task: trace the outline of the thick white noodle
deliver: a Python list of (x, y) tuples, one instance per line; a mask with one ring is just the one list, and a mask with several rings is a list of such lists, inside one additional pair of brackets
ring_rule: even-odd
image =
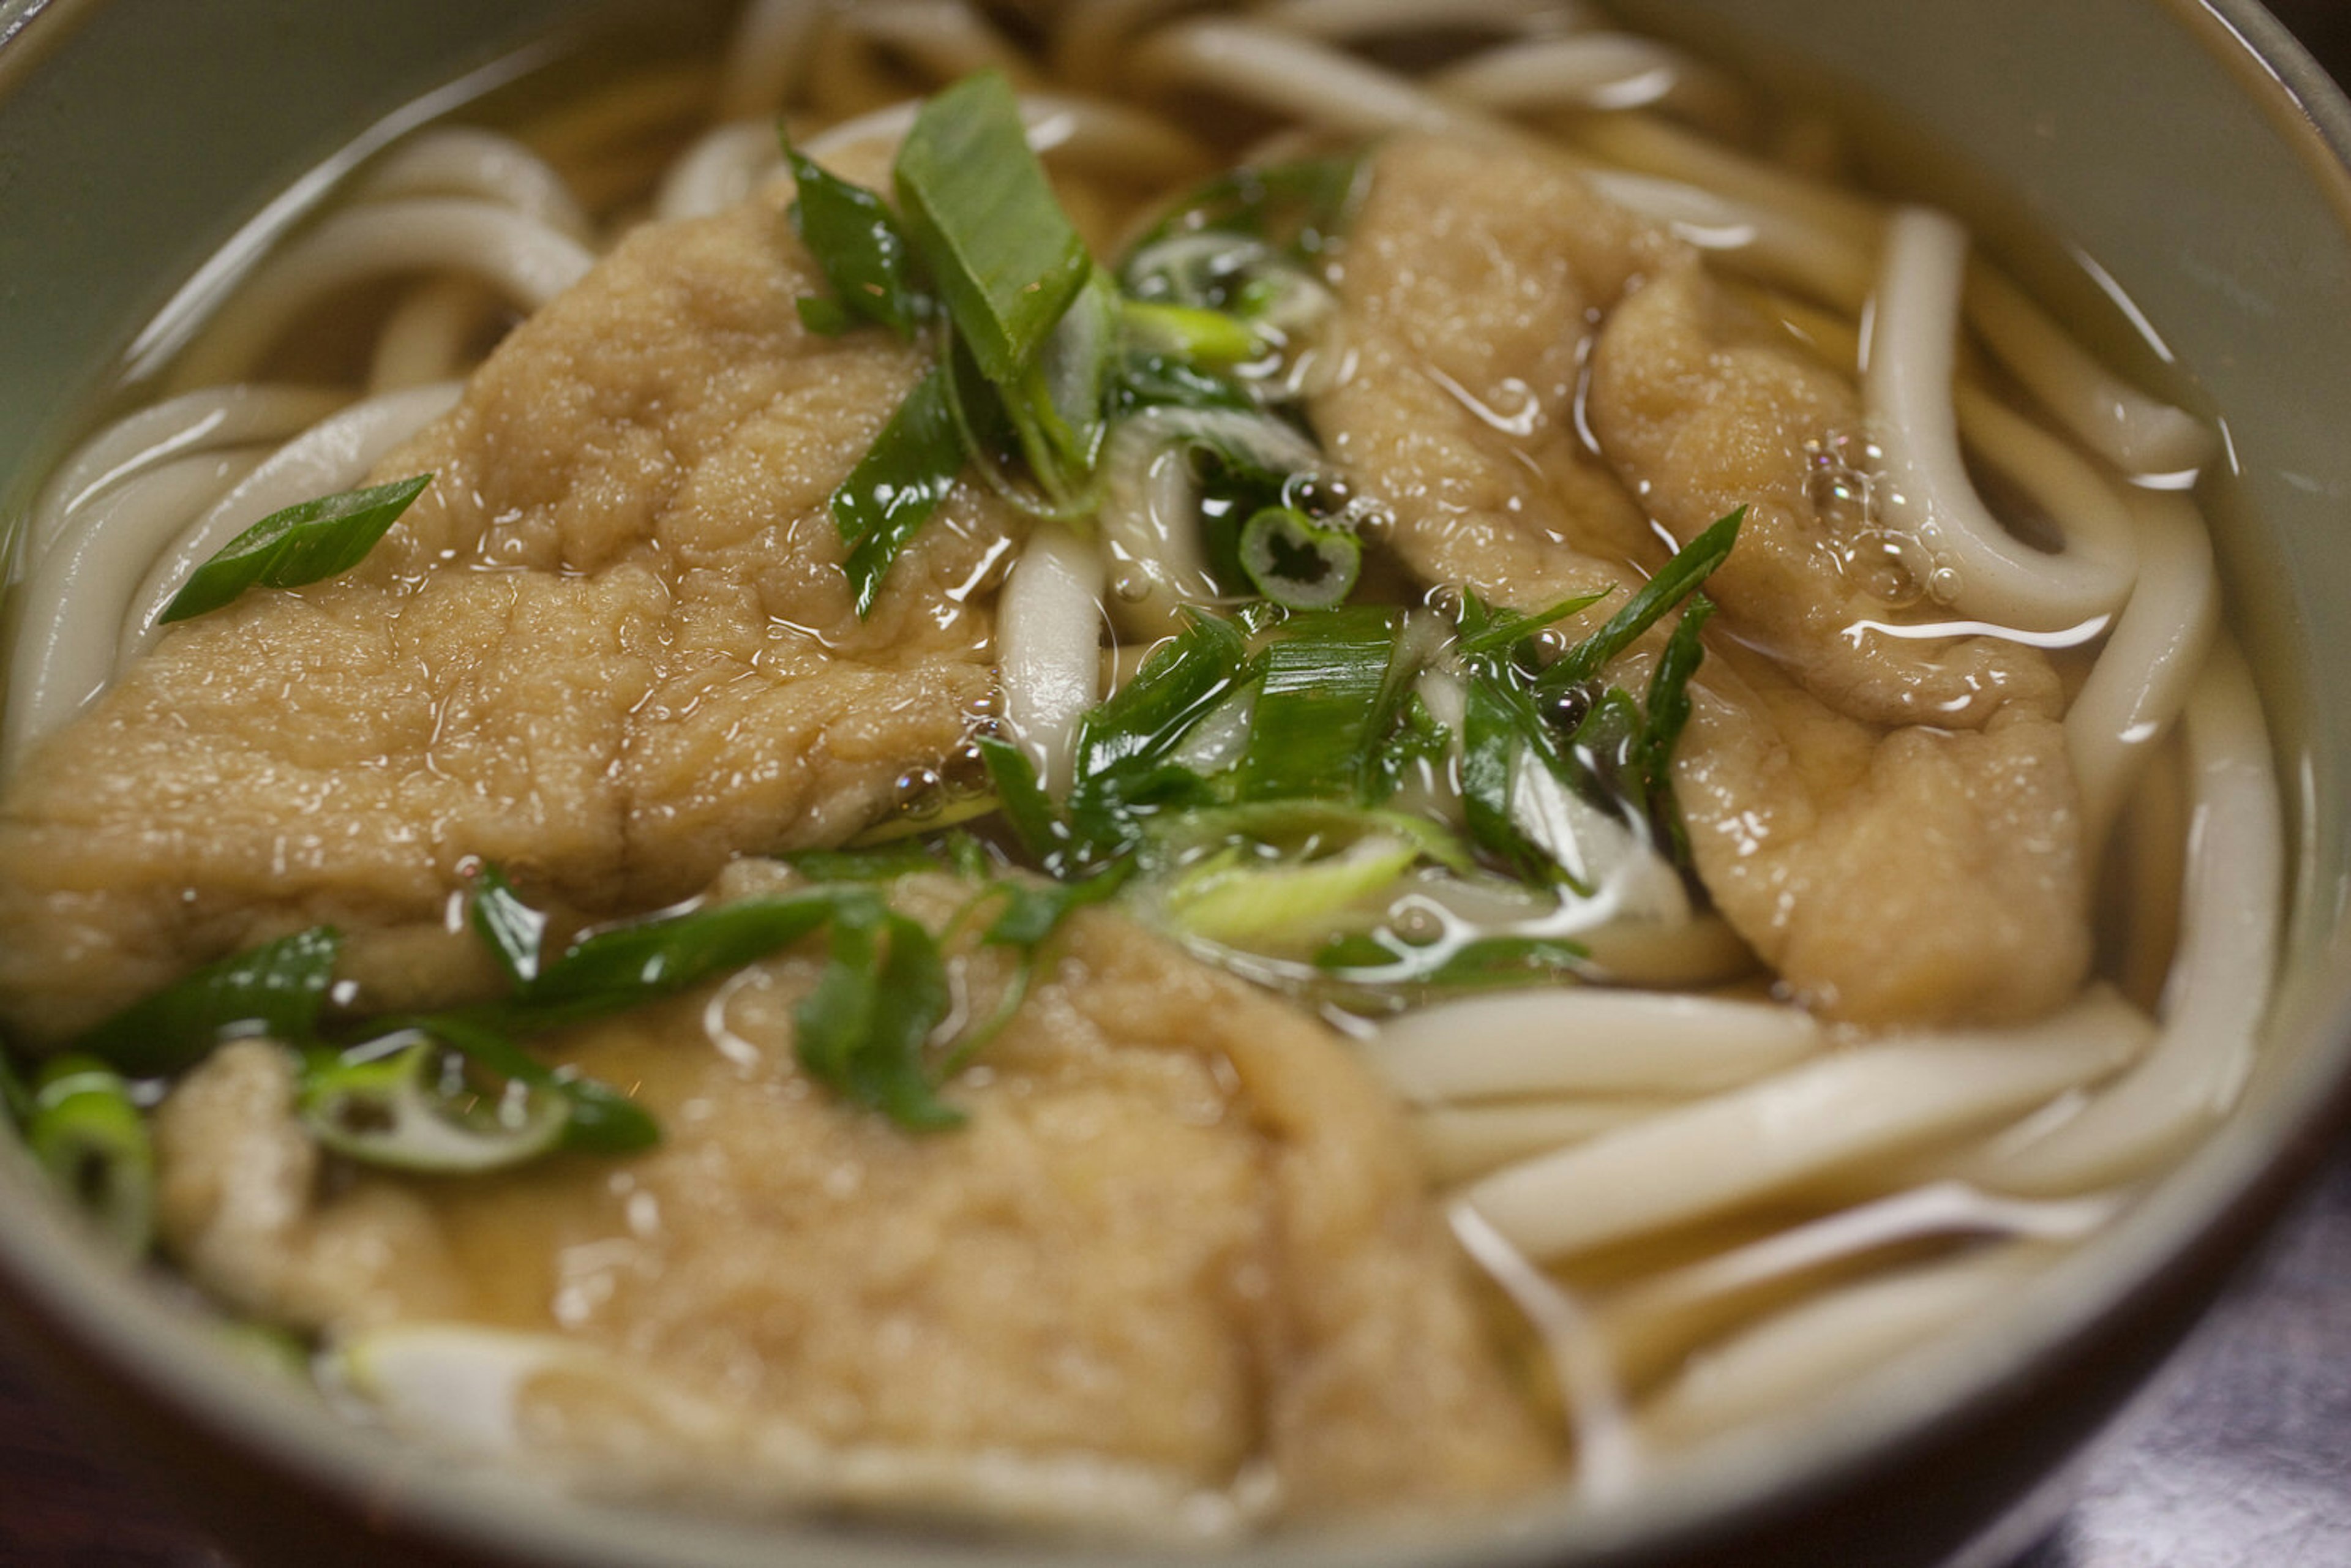
[(2171, 730), (2218, 635), (2220, 604), (2210, 541), (2203, 517), (2192, 501), (2177, 493), (2140, 491), (2133, 497), (2141, 564), (2136, 586), (2095, 667), (2064, 717), (2067, 748), (2079, 786), (2085, 843), (2094, 850), (2102, 845), (2120, 807), (2154, 750)]
[(1092, 0), (1065, 6), (1056, 20), (1051, 47), (1055, 74), (1091, 91), (1105, 91), (1121, 85), (1120, 57), (1126, 41), (1161, 18), (1196, 5), (1196, 0)]
[(1873, 256), (1798, 213), (1728, 197), (1695, 184), (1656, 175), (1594, 168), (1584, 172), (1586, 181), (1604, 198), (1666, 226), (1688, 244), (1760, 278), (1786, 286), (1848, 312), (1857, 312), (1865, 307), (1876, 281)]
[(1821, 1027), (1801, 1009), (1772, 1004), (1589, 987), (1510, 991), (1416, 1009), (1386, 1021), (1362, 1051), (1381, 1076), (1409, 1103), (1556, 1094), (1694, 1094), (1736, 1086), (1794, 1064), (1820, 1051)]
[(1448, 102), (1398, 74), (1380, 68), (1310, 39), (1241, 22), (1217, 20), (1181, 23), (1155, 33), (1138, 47), (1130, 59), (1129, 79), (1159, 91), (1209, 90), (1346, 135), (1369, 136), (1401, 130), (1429, 131), (1493, 131), (1499, 123), (1467, 106)]
[(989, 68), (1002, 72), (1016, 90), (1035, 86), (1038, 72), (1008, 40), (962, 0), (888, 0), (884, 3), (859, 5), (841, 11), (837, 26), (871, 42), (885, 45), (942, 84)]
[(766, 120), (721, 124), (704, 134), (664, 173), (654, 202), (654, 215), (663, 222), (710, 215), (740, 204), (783, 167), (776, 127)]
[(728, 47), (716, 107), (720, 120), (768, 120), (796, 93), (805, 64), (808, 45), (818, 25), (834, 9), (831, 0), (755, 0), (743, 10)]
[(433, 196), (472, 197), (505, 205), (584, 244), (591, 243), (592, 230), (589, 219), (562, 177), (536, 153), (511, 137), (472, 127), (448, 127), (421, 132), (388, 152), (354, 183), (346, 199), (356, 203)]
[(1647, 38), (1620, 33), (1594, 32), (1509, 43), (1465, 59), (1426, 78), (1429, 89), (1498, 115), (1567, 110), (1614, 110), (1650, 106), (1679, 110), (1709, 124), (1734, 124), (1746, 108), (1743, 93), (1727, 78), (1677, 49)]
[(2189, 1146), (2234, 1103), (2257, 1057), (2259, 1030), (2276, 967), (2284, 881), (2283, 819), (2273, 757), (2257, 693), (2241, 655), (2225, 641), (2214, 649), (2189, 701), (2184, 722), (2193, 804), (2188, 873), (2181, 897), (2179, 948), (2162, 1003), (2162, 1030), (2154, 1049), (2126, 1075), (2088, 1099), (2078, 1113), (2062, 1121), (2037, 1121), (1962, 1165), (1958, 1173), (1986, 1185), (2026, 1194), (2074, 1192), (2137, 1178)]
[(1732, 202), (1786, 214), (1857, 251), (1874, 255), (1881, 243), (1887, 211), (1882, 204), (1848, 187), (1810, 178), (1792, 170), (1733, 150), (1723, 142), (1642, 111), (1597, 116), (1578, 125), (1573, 141), (1580, 152), (1636, 172), (1698, 186)]
[(1994, 517), (1976, 493), (1961, 455), (1954, 396), (1959, 302), (1969, 242), (1965, 228), (1944, 214), (1915, 206), (1897, 212), (1888, 227), (1864, 391), (1873, 434), (1884, 454), (1889, 524), (1918, 544), (1912, 570), (1942, 601), (1968, 616), (2030, 632), (2059, 632), (2118, 611), (2129, 594), (2137, 562), (2131, 536), (2089, 526), (2093, 517), (2058, 518), (2065, 535), (2063, 553), (2039, 551), (2019, 540)]
[(141, 583), (123, 621), (115, 667), (117, 675), (152, 645), (158, 632), (154, 621), (193, 570), (256, 521), (282, 507), (352, 486), (383, 456), (455, 405), (463, 389), (457, 382), (444, 382), (371, 398), (318, 424), (281, 448), (174, 538)]
[(551, 226), (496, 203), (466, 198), (406, 198), (342, 210), (271, 256), (209, 324), (179, 366), (174, 379), (184, 384), (204, 384), (240, 378), (296, 318), (328, 295), (359, 283), (412, 272), (461, 272), (491, 285), (524, 311), (538, 309), (588, 271), (595, 257), (585, 246)]
[(202, 390), (166, 400), (122, 418), (78, 447), (37, 499), (28, 533), (26, 568), (31, 570), (57, 539), (75, 511), (105, 489), (170, 458), (229, 446), (279, 441), (327, 416), (350, 400), (347, 393), (321, 389), (249, 383)]
[(1061, 524), (1047, 521), (1031, 535), (1004, 589), (998, 621), (998, 650), (1007, 722), (1049, 791), (1058, 796), (1067, 791), (1073, 775), (1075, 734), (1080, 718), (1102, 698), (1104, 569), (1099, 550)]
[[(1202, 145), (1162, 119), (1130, 107), (1096, 99), (1050, 93), (1021, 94), (1019, 102), (1029, 147), (1051, 166), (1139, 181), (1171, 181), (1189, 178), (1207, 167), (1210, 159)], [(911, 126), (919, 105), (909, 102), (892, 105), (829, 128), (808, 140), (799, 150), (820, 162), (841, 150), (871, 140), (896, 142)]]
[(2152, 1026), (2110, 991), (2097, 987), (2081, 1002), (2047, 1020), (2022, 1028), (1896, 1039), (1837, 1053), (1544, 1157), (1505, 1168), (1469, 1186), (1468, 1199), (1529, 1255), (1547, 1260), (1731, 1211), (1846, 1166), (2000, 1122), (2126, 1067), (2146, 1044)]
[(1536, 1266), (1470, 1205), (1457, 1202), (1447, 1207), (1447, 1220), (1463, 1251), (1508, 1295), (1541, 1341), (1565, 1406), (1576, 1448), (1576, 1486), (1587, 1500), (1601, 1501), (1625, 1494), (1638, 1478), (1642, 1459), (1605, 1345), (1579, 1303), (1559, 1282)]
[(1639, 1281), (1611, 1294), (1594, 1310), (1595, 1324), (1610, 1340), (1620, 1375), (1635, 1383), (1664, 1370), (1682, 1349), (1751, 1311), (1759, 1294), (1794, 1286), (1823, 1270), (1846, 1265), (1896, 1246), (1980, 1236), (2064, 1243), (2086, 1238), (2114, 1216), (2122, 1200), (2110, 1195), (2045, 1202), (2001, 1197), (1948, 1179), (1860, 1204)]
[(1423, 1107), (1410, 1114), (1410, 1128), (1428, 1179), (1441, 1186), (1460, 1183), (1512, 1163), (1624, 1127), (1669, 1108), (1675, 1102), (1654, 1098), (1576, 1098)]
[(111, 682), (119, 629), (137, 583), (161, 549), (185, 523), (251, 472), (263, 455), (257, 449), (199, 454), (172, 458), (120, 484), (72, 514), (70, 524), (32, 570), (22, 589), (21, 627), (11, 662), (5, 733), (0, 736), (0, 776), (11, 775), (32, 747), (68, 721)]
[(497, 301), (477, 283), (463, 276), (434, 278), (412, 288), (386, 319), (379, 331), (371, 357), (366, 391), (373, 395), (458, 377), (471, 367), (471, 347), (498, 308)]
[(2180, 474), (2210, 461), (2218, 447), (2212, 429), (2184, 411), (2146, 394), (2108, 371), (2036, 302), (1996, 270), (1979, 264), (1970, 267), (1964, 298), (1969, 319), (1991, 352), (2064, 426), (2091, 449), (2131, 475)]
[(1873, 1277), (1802, 1301), (1694, 1357), (1684, 1374), (1644, 1407), (1638, 1428), (1646, 1438), (1661, 1447), (1687, 1444), (1745, 1423), (1799, 1411), (1862, 1374), (1879, 1368), (1906, 1350), (1946, 1337), (2006, 1303), (2048, 1261), (2048, 1249), (2024, 1241)]
[(1440, 14), (1434, 12), (1427, 0), (1271, 0), (1252, 9), (1251, 19), (1265, 26), (1313, 37), (1341, 41), (1427, 30), (1431, 27), (1551, 34), (1573, 32), (1598, 25), (1597, 13), (1578, 0), (1447, 0)]

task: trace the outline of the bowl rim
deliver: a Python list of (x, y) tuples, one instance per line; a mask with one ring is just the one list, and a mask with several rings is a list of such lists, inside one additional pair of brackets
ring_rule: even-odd
[[(1228, 1560), (1294, 1568), (1379, 1563), (1495, 1568), (1684, 1551), (1786, 1510), (1889, 1447), (1914, 1448), (2018, 1395), (2129, 1298), (2241, 1254), (2351, 1126), (2351, 923), (2339, 923), (2313, 968), (2325, 971), (2291, 1016), (2268, 1020), (2264, 1038), (2306, 1044), (2270, 1095), (2274, 1113), (2258, 1120), (2239, 1108), (2086, 1250), (2060, 1260), (2030, 1283), (1998, 1331), (1906, 1358), (1899, 1386), (1878, 1369), (1836, 1396), (1840, 1425), (1812, 1424), (1792, 1435), (1777, 1421), (1712, 1447), (1623, 1505), (1591, 1511), (1566, 1488), (1463, 1529), (1458, 1522), (1424, 1536), (1329, 1537), (1252, 1543)], [(1034, 1544), (949, 1543), (591, 1502), (553, 1492), (518, 1475), (470, 1469), (354, 1426), (310, 1395), (292, 1396), (228, 1354), (166, 1288), (100, 1256), (46, 1192), (17, 1139), (0, 1139), (0, 1280), (17, 1306), (75, 1354), (111, 1369), (184, 1423), (362, 1517), (392, 1511), (426, 1539), (462, 1542), (524, 1561), (632, 1568), (654, 1561), (716, 1568), (769, 1561), (781, 1542), (873, 1568), (1035, 1561)], [(2351, 247), (2351, 99), (2260, 0), (2148, 0), (2231, 74), (2297, 154)], [(0, 0), (0, 94), (11, 90), (106, 0)], [(1199, 1556), (1121, 1547), (1097, 1560), (1196, 1563)], [(1055, 1559), (1074, 1563), (1094, 1555), (1076, 1549)]]

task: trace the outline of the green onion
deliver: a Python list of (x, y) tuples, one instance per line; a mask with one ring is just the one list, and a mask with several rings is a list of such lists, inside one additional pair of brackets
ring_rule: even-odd
[(1365, 190), (1366, 161), (1359, 154), (1241, 169), (1215, 178), (1187, 194), (1129, 251), (1127, 282), (1134, 287), (1134, 261), (1174, 235), (1205, 229), (1260, 238), (1301, 261), (1320, 256), (1335, 246)]
[(302, 502), (270, 514), (240, 534), (195, 570), (158, 617), (159, 622), (181, 622), (227, 605), (253, 587), (291, 588), (331, 578), (356, 567), (434, 476), (429, 474)]
[(1187, 868), (1163, 894), (1163, 906), (1173, 925), (1186, 934), (1227, 946), (1260, 950), (1270, 942), (1287, 946), (1322, 938), (1331, 924), (1389, 888), (1422, 858), (1418, 842), (1407, 838), (1374, 833), (1331, 855), (1301, 862), (1259, 861), (1238, 847)]
[[(569, 1107), (560, 1146), (588, 1154), (626, 1154), (652, 1146), (660, 1141), (659, 1126), (646, 1111), (610, 1086), (560, 1069), (549, 1069), (490, 1022), (461, 1014), (442, 1014), (378, 1024), (378, 1036), (405, 1029), (427, 1035), (507, 1082), (560, 1098)], [(557, 1018), (537, 1020), (541, 1028), (564, 1020)]]
[(547, 1013), (562, 1022), (622, 1010), (675, 993), (769, 956), (825, 925), (847, 894), (820, 890), (747, 899), (605, 929), (577, 943), (544, 971), (520, 998), (523, 1020), (545, 1028), (531, 1015)]
[(1083, 717), (1076, 741), (1077, 770), (1081, 780), (1164, 759), (1186, 732), (1238, 685), (1249, 653), (1242, 629), (1235, 622), (1215, 615), (1195, 614), (1186, 629), (1154, 650), (1133, 679)]
[(469, 914), (471, 926), (513, 985), (525, 988), (536, 979), (541, 966), (541, 951), (549, 921), (546, 915), (522, 901), (496, 866), (484, 862), (476, 873)]
[(1114, 284), (1108, 274), (1096, 267), (1016, 387), (1005, 389), (1004, 404), (1032, 471), (1047, 494), (1062, 506), (1076, 502), (1099, 456), (1108, 428), (1105, 409), (1119, 316)]
[(1395, 618), (1384, 609), (1358, 607), (1350, 610), (1312, 612), (1293, 617), (1266, 652), (1264, 672), (1248, 746), (1240, 762), (1237, 790), (1244, 800), (1292, 797), (1355, 797), (1361, 792), (1365, 768), (1378, 736), (1371, 731), (1388, 677), (1396, 642)]
[(951, 491), (965, 464), (966, 449), (951, 404), (947, 368), (935, 366), (911, 392), (871, 448), (830, 498), (831, 510), (849, 551), (845, 564), (857, 615), (866, 618), (878, 600), (883, 580), (902, 549)]
[(1558, 695), (1592, 677), (1673, 607), (1690, 595), (1729, 555), (1747, 510), (1743, 506), (1722, 517), (1683, 548), (1602, 629), (1570, 650), (1539, 676), (1538, 689), (1547, 695)]
[(549, 1153), (560, 1144), (570, 1117), (569, 1103), (561, 1096), (522, 1083), (504, 1092), (481, 1092), (468, 1084), (433, 1040), (422, 1039), (381, 1056), (319, 1056), (306, 1063), (298, 1104), (299, 1118), (321, 1145), (363, 1164), (420, 1173), (472, 1174), (511, 1166)]
[[(1385, 737), (1377, 744), (1369, 760), (1364, 780), (1366, 800), (1374, 802), (1384, 801), (1401, 789), (1417, 764), (1441, 768), (1450, 757), (1453, 738), (1451, 730), (1436, 717), (1418, 693), (1405, 688), (1385, 727)], [(1375, 723), (1373, 733), (1381, 734), (1381, 727)]]
[(1075, 909), (1107, 900), (1125, 883), (1134, 868), (1133, 861), (1121, 862), (1104, 873), (1076, 883), (1038, 883), (1011, 880), (998, 884), (1006, 898), (1005, 907), (987, 929), (982, 940), (990, 945), (1014, 947), (1032, 955)]
[(898, 153), (893, 173), (904, 222), (956, 324), (989, 381), (1003, 388), (1018, 382), (1093, 269), (1083, 243), (1062, 212), (1028, 142), (1016, 96), (1000, 72), (972, 75), (925, 103)]
[(1646, 702), (1646, 720), (1641, 747), (1648, 789), (1648, 819), (1662, 833), (1669, 858), (1686, 870), (1692, 864), (1687, 831), (1674, 791), (1670, 770), (1671, 758), (1692, 711), (1687, 685), (1705, 656), (1700, 633), (1715, 607), (1702, 592), (1692, 595), (1653, 674)]
[(859, 1105), (882, 1112), (910, 1131), (941, 1131), (962, 1124), (963, 1113), (938, 1098), (925, 1062), (928, 1038), (951, 1010), (952, 997), (936, 940), (918, 923), (874, 902), (842, 905), (831, 931), (831, 956), (817, 985), (795, 1011), (798, 1057), (810, 1074)]
[(904, 231), (878, 194), (831, 174), (787, 144), (785, 151), (799, 193), (789, 211), (796, 228), (832, 288), (835, 299), (804, 298), (798, 303), (802, 319), (813, 330), (833, 334), (862, 319), (889, 327), (909, 341), (935, 311), (934, 302), (914, 278), (914, 259)]
[(1362, 568), (1361, 542), (1347, 529), (1318, 524), (1294, 507), (1270, 507), (1259, 511), (1241, 528), (1238, 549), (1239, 563), (1251, 584), (1264, 598), (1291, 610), (1317, 610), (1341, 604), (1353, 590)]
[(1503, 653), (1557, 621), (1583, 610), (1605, 596), (1605, 590), (1569, 597), (1543, 611), (1531, 614), (1510, 612), (1495, 613), (1479, 632), (1459, 635), (1455, 643), (1457, 652), (1464, 655)]
[(87, 1212), (105, 1237), (128, 1257), (142, 1256), (152, 1241), (155, 1197), (154, 1155), (145, 1122), (122, 1078), (103, 1062), (84, 1055), (71, 1055), (50, 1061), (35, 1085), (26, 1134), (27, 1147), (56, 1187)]
[(1144, 350), (1131, 350), (1113, 365), (1107, 397), (1107, 410), (1113, 419), (1123, 419), (1145, 408), (1163, 406), (1196, 410), (1212, 409), (1248, 413), (1256, 407), (1249, 393), (1232, 382), (1203, 372), (1176, 357)]
[(1557, 873), (1553, 859), (1519, 828), (1513, 812), (1515, 775), (1520, 755), (1530, 749), (1530, 717), (1519, 695), (1493, 672), (1473, 668), (1466, 685), (1460, 778), (1466, 823), (1472, 840), (1525, 878), (1546, 881)]
[(322, 925), (201, 967), (168, 988), (133, 1003), (78, 1038), (72, 1048), (134, 1076), (164, 1076), (193, 1067), (224, 1036), (263, 1033), (292, 1046), (307, 1042), (315, 1033), (318, 1016), (331, 982), (341, 939), (335, 928)]
[(1129, 299), (1120, 306), (1120, 319), (1131, 342), (1199, 366), (1228, 367), (1246, 363), (1264, 352), (1266, 345), (1258, 329), (1232, 313), (1202, 308)]

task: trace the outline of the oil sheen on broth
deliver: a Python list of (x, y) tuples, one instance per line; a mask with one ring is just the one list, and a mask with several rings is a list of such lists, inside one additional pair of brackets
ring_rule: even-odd
[[(11, 1106), (110, 1239), (287, 1340), (334, 1396), (407, 1436), (610, 1496), (763, 1513), (840, 1510), (1196, 1540), (1579, 1489), (1595, 1500), (1966, 1325), (2099, 1226), (2205, 1130), (2253, 1050), (2282, 898), (2278, 810), (2258, 701), (2227, 634), (2194, 489), (2210, 431), (2105, 367), (1944, 213), (1850, 183), (1840, 124), (1578, 5), (1484, 0), (1436, 34), (1374, 0), (1299, 0), (1164, 19), (1153, 6), (761, 4), (716, 59), (637, 69), (417, 134), (366, 163), (226, 301), (181, 319), (170, 366), (60, 470), (23, 525), (0, 820), (0, 1010), (21, 1072)], [(240, 536), (267, 514), (334, 495), (277, 528), (354, 559), (319, 566)]]

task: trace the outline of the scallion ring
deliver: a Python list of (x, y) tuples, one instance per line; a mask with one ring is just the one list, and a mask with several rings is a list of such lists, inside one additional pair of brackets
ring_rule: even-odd
[(58, 1058), (44, 1071), (35, 1089), (26, 1136), (27, 1145), (52, 1182), (91, 1217), (100, 1232), (133, 1258), (144, 1253), (152, 1240), (155, 1192), (154, 1158), (146, 1124), (122, 1077), (96, 1059), (78, 1055)]
[(1291, 610), (1323, 609), (1343, 603), (1355, 586), (1362, 568), (1362, 546), (1354, 535), (1343, 528), (1322, 525), (1293, 507), (1273, 507), (1259, 510), (1242, 528), (1238, 544), (1240, 564), (1255, 588), (1265, 598)]
[(300, 1119), (322, 1145), (362, 1164), (422, 1173), (472, 1174), (511, 1166), (545, 1155), (560, 1143), (572, 1110), (564, 1094), (544, 1087), (511, 1080), (497, 1091), (479, 1091), (465, 1078), (459, 1058), (420, 1032), (390, 1037), (398, 1046), (385, 1054), (386, 1041), (373, 1042), (365, 1054), (321, 1055), (306, 1064), (299, 1103)]

